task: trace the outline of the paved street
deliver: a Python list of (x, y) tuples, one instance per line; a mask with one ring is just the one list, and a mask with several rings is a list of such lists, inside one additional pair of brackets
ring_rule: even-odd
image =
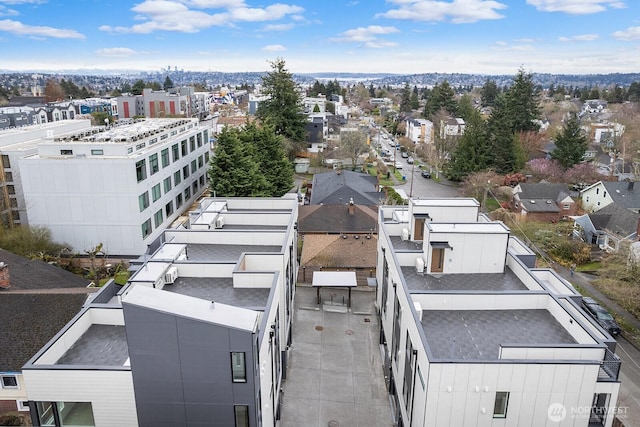
[[(284, 399), (280, 427), (324, 427), (328, 426), (373, 427), (389, 427), (393, 425), (387, 392), (385, 386), (378, 340), (379, 323), (376, 318), (374, 307), (375, 292), (371, 290), (353, 290), (351, 310), (347, 311), (346, 306), (329, 304), (319, 307), (316, 302), (316, 289), (299, 285), (296, 291), (293, 325), (293, 342), (289, 363), (288, 377), (284, 385)], [(341, 300), (341, 291), (334, 291), (334, 300)]]

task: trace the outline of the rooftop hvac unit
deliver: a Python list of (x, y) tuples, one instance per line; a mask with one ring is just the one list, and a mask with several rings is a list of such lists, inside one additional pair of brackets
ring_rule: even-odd
[(173, 284), (178, 277), (178, 274), (177, 267), (173, 266), (169, 268), (165, 274), (164, 279), (165, 284)]
[(420, 303), (418, 302), (414, 302), (414, 308), (419, 319), (419, 321), (422, 321), (423, 314), (423, 310)]
[(409, 239), (409, 232), (408, 228), (403, 228), (402, 230), (401, 237), (402, 241), (405, 241)]
[(217, 229), (219, 229), (223, 227), (224, 225), (224, 217), (220, 216), (215, 220), (214, 227)]
[(424, 272), (425, 263), (423, 258), (420, 257), (416, 259), (415, 264), (416, 272), (419, 274), (423, 274)]

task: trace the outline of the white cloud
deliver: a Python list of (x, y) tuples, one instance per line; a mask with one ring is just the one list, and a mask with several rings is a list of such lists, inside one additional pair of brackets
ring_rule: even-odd
[(502, 41), (497, 41), (491, 49), (495, 51), (512, 52), (526, 52), (534, 50), (534, 47), (530, 44), (523, 43), (517, 44), (510, 44), (506, 42)]
[[(278, 3), (262, 8), (248, 8), (243, 0), (187, 0), (183, 2), (171, 0), (146, 0), (130, 9), (137, 14), (134, 19), (145, 22), (130, 27), (103, 25), (98, 28), (102, 31), (117, 33), (131, 33), (146, 34), (156, 31), (169, 31), (189, 33), (194, 33), (213, 26), (233, 26), (238, 22), (260, 22), (277, 20), (290, 16), (296, 16), (304, 11), (302, 7)], [(201, 10), (193, 9), (224, 9), (218, 13), (211, 14)], [(189, 6), (195, 8), (190, 10)]]
[(389, 2), (398, 6), (398, 9), (392, 9), (384, 13), (375, 16), (379, 17), (417, 21), (433, 22), (448, 21), (456, 24), (465, 23), (472, 23), (483, 20), (492, 20), (505, 18), (505, 17), (496, 11), (508, 8), (505, 4), (492, 0), (454, 0), (450, 2), (446, 1), (430, 0), (388, 0)]
[(278, 44), (275, 45), (268, 45), (263, 47), (262, 49), (263, 51), (272, 52), (280, 52), (288, 50), (283, 46)]
[(16, 16), (20, 14), (15, 10), (13, 9), (10, 9), (0, 4), (0, 16)]
[(96, 54), (101, 56), (118, 57), (127, 57), (139, 54), (139, 53), (132, 49), (128, 48), (118, 47), (113, 48), (105, 48), (96, 50)]
[(527, 4), (534, 6), (537, 10), (545, 12), (564, 12), (570, 14), (591, 14), (605, 11), (609, 8), (616, 9), (626, 8), (625, 2), (619, 0), (527, 0)]
[(640, 27), (630, 27), (625, 30), (621, 31), (617, 31), (613, 33), (613, 35), (616, 39), (621, 40), (627, 41), (632, 40), (636, 40), (640, 39)]
[(36, 26), (26, 25), (18, 21), (10, 20), (0, 20), (0, 31), (8, 32), (13, 34), (29, 36), (41, 38), (62, 38), (81, 39), (85, 39), (84, 35), (73, 30), (61, 29), (44, 26)]
[(0, 3), (17, 5), (18, 4), (41, 4), (46, 3), (46, 0), (0, 0)]
[(591, 41), (599, 39), (599, 35), (597, 34), (586, 34), (582, 35), (578, 35), (569, 37), (563, 36), (561, 36), (557, 39), (562, 42), (583, 41)]
[(265, 25), (263, 28), (264, 31), (286, 31), (290, 30), (294, 28), (294, 24), (290, 23), (286, 24), (273, 24)]
[(379, 35), (385, 35), (399, 32), (398, 28), (392, 27), (376, 26), (372, 25), (367, 27), (360, 27), (348, 30), (340, 34), (340, 36), (331, 40), (338, 42), (351, 42), (362, 43), (364, 47), (373, 48), (378, 48), (394, 46), (397, 44), (385, 41), (378, 38)]

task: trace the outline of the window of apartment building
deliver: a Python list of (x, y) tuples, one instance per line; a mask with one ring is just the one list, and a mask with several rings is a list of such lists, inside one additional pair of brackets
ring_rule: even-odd
[(563, 207), (564, 210), (569, 210), (570, 208), (570, 204), (564, 204)]
[(204, 156), (205, 162), (206, 163), (210, 162), (209, 161), (209, 157), (210, 158), (209, 152), (205, 152)]
[(139, 195), (139, 206), (140, 212), (144, 211), (148, 206), (149, 208), (149, 196), (147, 191), (146, 190), (143, 194)]
[(197, 180), (192, 182), (192, 192), (194, 195), (197, 194), (198, 188), (198, 184)]
[(202, 147), (203, 142), (202, 141), (202, 135), (203, 134), (199, 133), (196, 135), (197, 139), (197, 145), (198, 147)]
[(146, 161), (144, 158), (143, 160), (138, 161), (135, 166), (136, 168), (136, 172), (137, 182), (140, 182), (147, 178), (146, 171)]
[(161, 196), (161, 187), (160, 183), (159, 183), (152, 187), (152, 201), (154, 202), (158, 200)]
[(104, 151), (101, 149), (92, 149), (91, 151), (91, 155), (104, 155)]
[(183, 202), (182, 193), (181, 193), (177, 195), (175, 200), (176, 204), (176, 209), (178, 209), (182, 206)]
[(158, 142), (158, 138), (154, 138), (149, 140), (149, 145), (152, 145)]
[(2, 375), (0, 384), (3, 389), (17, 389), (18, 387), (18, 383), (17, 376), (13, 375)]
[(6, 185), (7, 193), (11, 195), (14, 195), (15, 193), (15, 189), (14, 185)]
[(183, 175), (183, 179), (186, 179), (189, 175), (189, 166), (187, 165), (183, 167), (182, 171)]
[(171, 181), (171, 177), (168, 177), (163, 180), (164, 185), (164, 190), (165, 194), (169, 192), (171, 190), (172, 186)]
[(606, 198), (607, 197), (607, 193), (605, 190), (603, 193), (603, 198)]
[(168, 219), (174, 212), (173, 205), (173, 201), (169, 201), (165, 206), (165, 214)]
[(205, 185), (205, 175), (201, 175), (199, 179), (200, 188), (201, 187)]
[(231, 352), (232, 379), (233, 383), (245, 383), (247, 380), (246, 374), (245, 357), (245, 352)]
[(208, 142), (209, 141), (208, 132), (206, 129), (203, 133), (203, 140), (204, 142)]
[(147, 219), (141, 226), (142, 233), (142, 237), (144, 238), (148, 237), (151, 233), (152, 229), (151, 223), (151, 219)]
[(596, 188), (596, 194), (599, 194), (599, 188)]
[(393, 360), (398, 361), (397, 356), (398, 356), (400, 336), (401, 320), (400, 303), (397, 294), (395, 294), (394, 315), (393, 333), (392, 340), (392, 354)]
[(11, 168), (10, 160), (8, 155), (2, 155), (2, 164), (5, 169)]
[(172, 161), (175, 162), (180, 159), (179, 150), (179, 146), (178, 144), (174, 144), (172, 147)]
[(23, 400), (20, 400), (16, 401), (18, 411), (25, 412), (30, 410), (29, 406), (28, 401)]
[(163, 221), (163, 213), (162, 209), (159, 209), (154, 215), (154, 226), (158, 229), (161, 225)]
[(234, 405), (235, 419), (235, 427), (249, 427), (249, 409), (248, 405)]
[[(406, 336), (405, 360), (403, 386), (403, 395), (407, 412), (407, 413), (411, 419), (413, 398), (414, 380), (415, 375), (414, 374), (416, 356), (416, 352), (414, 351), (408, 330)], [(411, 424), (411, 420), (409, 420), (409, 424)]]
[(203, 167), (204, 163), (204, 160), (202, 155), (198, 157), (198, 168), (199, 168)]
[(181, 143), (181, 154), (183, 157), (187, 155), (188, 153), (188, 149), (187, 140), (183, 140)]
[(190, 139), (190, 150), (191, 152), (195, 151), (196, 147), (195, 137), (193, 136), (191, 136)]
[(150, 165), (150, 174), (152, 175), (158, 172), (160, 168), (158, 158), (158, 153), (154, 154), (149, 157)]
[(493, 418), (506, 418), (509, 396), (509, 392), (496, 392), (496, 396), (494, 405)]
[(192, 174), (196, 172), (197, 170), (197, 161), (195, 158), (191, 163), (191, 172)]
[(174, 186), (178, 186), (180, 184), (181, 180), (181, 171), (177, 170), (179, 171), (174, 172)]
[(94, 426), (95, 424), (91, 402), (35, 402), (38, 424), (42, 426), (61, 426), (78, 425), (78, 420), (82, 420), (82, 425), (89, 426)]
[(166, 148), (161, 151), (161, 160), (162, 166), (163, 168), (167, 167), (170, 163), (169, 154), (169, 150), (170, 149)]
[(12, 197), (12, 198), (9, 199), (9, 206), (13, 208), (17, 208), (17, 199)]
[(67, 149), (61, 149), (60, 152), (61, 155), (73, 155), (73, 150)]
[(187, 201), (189, 200), (191, 196), (191, 192), (190, 187), (186, 187), (184, 191), (184, 195), (185, 201)]

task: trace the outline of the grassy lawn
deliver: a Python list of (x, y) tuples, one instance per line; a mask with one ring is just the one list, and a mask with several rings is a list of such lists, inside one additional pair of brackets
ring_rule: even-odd
[(500, 203), (494, 198), (487, 198), (486, 202), (486, 210), (489, 212), (493, 211), (499, 208), (500, 208)]

